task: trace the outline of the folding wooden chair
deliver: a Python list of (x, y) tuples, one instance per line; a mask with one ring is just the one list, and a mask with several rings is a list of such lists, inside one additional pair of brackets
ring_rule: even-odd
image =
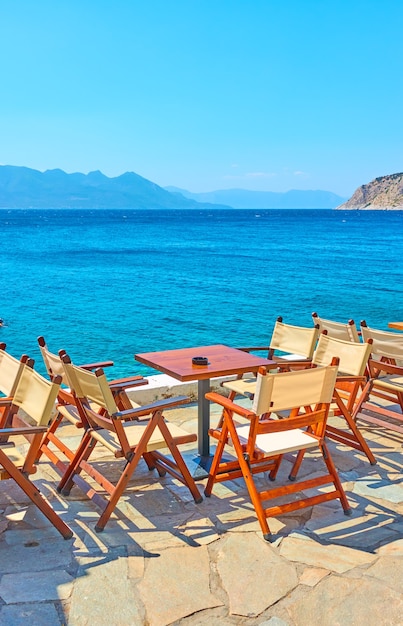
[[(269, 541), (272, 536), (266, 518), (334, 499), (339, 499), (346, 514), (350, 514), (349, 505), (325, 440), (325, 427), (337, 374), (337, 365), (280, 373), (268, 373), (262, 368), (258, 374), (252, 409), (243, 407), (215, 392), (207, 393), (205, 397), (223, 407), (224, 415), (222, 427), (215, 432), (212, 428), (211, 433), (218, 441), (204, 495), (210, 496), (215, 483), (243, 477), (265, 539)], [(320, 450), (327, 469), (323, 475), (275, 488), (259, 490), (254, 480), (254, 474), (269, 471), (271, 480), (275, 479), (282, 457), (286, 453), (313, 449)], [(266, 507), (266, 503), (278, 497), (284, 498), (306, 490), (321, 487), (325, 485), (334, 485), (332, 489), (309, 496), (303, 495), (300, 499)], [(222, 460), (225, 447), (232, 447), (236, 460)], [(248, 422), (238, 425), (235, 420), (238, 415)], [(279, 413), (287, 412), (288, 417), (277, 418)]]
[(296, 361), (296, 360), (305, 361), (311, 359), (319, 336), (319, 327), (304, 327), (292, 325), (284, 323), (281, 316), (276, 320), (269, 346), (240, 347), (239, 349), (250, 352), (262, 350), (266, 350), (268, 359), (276, 360), (282, 362), (289, 360)]
[[(326, 428), (326, 436), (331, 439), (360, 451), (364, 453), (372, 465), (376, 464), (376, 460), (358, 427), (353, 416), (367, 382), (367, 378), (365, 374), (371, 352), (371, 340), (366, 343), (347, 341), (329, 336), (325, 330), (320, 336), (316, 349), (310, 362), (303, 365), (303, 367), (321, 367), (329, 365), (335, 356), (339, 361), (339, 369), (331, 406), (330, 415), (343, 417), (349, 430), (327, 423)], [(230, 390), (230, 399), (234, 399), (236, 395), (240, 394), (253, 399), (256, 388), (256, 378), (251, 378), (226, 382), (222, 385)], [(301, 362), (287, 362), (285, 369), (301, 368)], [(296, 472), (299, 466), (297, 462), (294, 468)], [(279, 364), (279, 370), (284, 367)]]
[[(0, 399), (0, 428), (7, 428), (10, 424), (12, 420), (12, 412), (16, 408), (9, 402), (13, 397), (28, 358), (25, 354), (18, 360), (6, 352), (6, 343), (0, 343), (0, 393), (2, 397)], [(0, 442), (7, 442), (7, 436), (3, 434), (0, 438)]]
[(9, 401), (12, 422), (9, 427), (0, 429), (0, 434), (7, 437), (24, 436), (30, 443), (25, 456), (20, 456), (16, 448), (5, 447), (0, 443), (0, 480), (13, 479), (32, 501), (66, 539), (70, 538), (73, 534), (71, 530), (57, 514), (45, 499), (34, 484), (29, 480), (28, 476), (36, 471), (35, 461), (39, 447), (57, 397), (61, 380), (57, 376), (53, 382), (46, 380), (32, 369), (33, 361), (28, 361), (21, 373), (18, 385), (12, 397)]
[[(318, 340), (319, 332), (319, 326), (309, 327), (296, 326), (283, 323), (281, 315), (276, 321), (269, 346), (240, 347), (240, 350), (250, 352), (262, 350), (267, 350), (267, 358), (275, 361), (282, 366), (284, 372), (289, 369), (288, 363), (292, 363), (295, 369), (297, 361), (304, 368), (306, 363), (310, 363)], [(235, 380), (223, 382), (222, 386), (230, 390), (230, 399), (234, 399), (237, 393), (245, 395), (250, 395), (250, 388), (254, 386), (257, 377), (246, 377), (241, 374)]]
[(337, 357), (339, 361), (338, 373), (331, 408), (331, 415), (343, 417), (349, 431), (326, 422), (326, 436), (331, 439), (360, 451), (364, 453), (372, 465), (376, 464), (376, 460), (358, 427), (353, 416), (363, 393), (367, 382), (366, 372), (372, 347), (371, 339), (364, 343), (356, 343), (349, 340), (344, 340), (329, 336), (324, 332), (320, 336), (312, 361), (313, 366), (326, 366), (331, 362), (332, 358)]
[[(145, 406), (123, 410), (119, 410), (102, 368), (93, 373), (73, 365), (67, 355), (63, 355), (63, 360), (68, 381), (75, 395), (77, 404), (85, 414), (87, 424), (82, 441), (57, 489), (64, 495), (68, 495), (74, 483), (87, 493), (103, 511), (95, 527), (96, 531), (102, 531), (127, 485), (141, 458), (145, 460), (150, 470), (156, 468), (160, 476), (164, 476), (167, 472), (188, 487), (195, 501), (199, 503), (202, 498), (190, 473), (178, 449), (178, 445), (185, 444), (196, 441), (196, 436), (175, 425), (165, 421), (162, 411), (187, 403), (189, 399), (184, 396), (155, 402)], [(90, 458), (96, 445), (101, 445), (116, 458), (122, 459), (119, 480), (114, 484), (100, 472)], [(82, 472), (97, 482), (110, 496), (105, 498), (81, 477)], [(90, 405), (91, 401), (103, 408), (103, 413), (94, 412)], [(160, 449), (169, 449), (173, 459), (161, 454)]]
[(357, 343), (360, 342), (359, 332), (355, 323), (351, 318), (347, 323), (343, 323), (321, 318), (320, 318), (316, 312), (312, 312), (312, 316), (313, 322), (315, 326), (319, 326), (319, 332), (327, 331), (328, 336)]
[[(60, 356), (66, 353), (63, 349), (57, 354), (52, 353), (48, 348), (43, 336), (37, 338), (40, 351), (49, 376), (52, 381), (55, 376), (61, 376), (62, 382), (58, 396), (59, 410), (55, 412), (44, 437), (38, 455), (37, 462), (43, 454), (63, 473), (67, 470), (68, 463), (74, 458), (74, 453), (58, 435), (57, 431), (62, 424), (68, 422), (77, 428), (82, 428), (85, 418), (76, 408), (74, 395), (69, 388), (64, 366)], [(147, 384), (147, 380), (140, 376), (129, 377), (111, 380), (109, 384), (118, 407), (120, 410), (131, 409), (134, 404), (127, 396), (126, 389)], [(113, 365), (112, 361), (95, 362), (79, 366), (84, 369), (92, 371), (100, 367), (108, 367)], [(66, 460), (59, 458), (58, 452), (65, 456)], [(99, 411), (102, 407), (96, 407), (93, 403), (92, 408)]]
[(368, 326), (364, 319), (361, 323), (361, 331), (363, 340), (366, 341), (370, 339), (372, 340), (372, 348), (371, 352), (373, 360), (379, 360), (394, 365), (403, 366), (403, 333), (385, 331), (373, 328)]
[(360, 400), (355, 409), (354, 415), (355, 421), (362, 421), (370, 425), (380, 426), (388, 430), (403, 433), (403, 333), (396, 333), (369, 328), (364, 320), (361, 324), (362, 335), (372, 341), (371, 352), (371, 357), (368, 364), (369, 374), (369, 379)]

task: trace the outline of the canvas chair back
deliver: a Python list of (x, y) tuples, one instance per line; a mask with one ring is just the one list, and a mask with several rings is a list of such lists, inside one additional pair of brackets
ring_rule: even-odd
[(377, 356), (400, 361), (400, 366), (403, 361), (403, 333), (390, 332), (367, 327), (365, 320), (361, 324), (361, 331), (363, 340), (367, 341), (368, 339), (372, 339), (372, 345), (371, 354)]
[[(102, 369), (98, 368), (95, 373), (84, 369), (74, 365), (66, 353), (62, 358), (63, 363), (67, 380), (76, 397), (86, 404), (86, 409), (90, 408), (86, 401), (95, 403), (100, 408), (105, 410), (109, 415), (113, 415), (119, 411), (105, 375)], [(98, 425), (106, 426), (105, 421), (101, 415), (97, 415), (92, 411), (90, 411), (92, 417), (91, 422), (95, 419)]]
[(20, 378), (25, 366), (27, 359), (25, 355), (18, 360), (6, 352), (5, 348), (6, 348), (5, 344), (0, 344), (0, 393), (4, 395), (4, 396), (13, 397)]
[(293, 353), (308, 359), (312, 358), (314, 350), (318, 337), (319, 332), (318, 328), (308, 328), (286, 324), (281, 321), (277, 320), (275, 324), (272, 336), (270, 342), (270, 352), (277, 350), (287, 353)]
[(358, 331), (354, 320), (350, 320), (346, 323), (337, 322), (321, 318), (314, 312), (312, 315), (314, 325), (319, 325), (319, 332), (321, 333), (326, 330), (328, 335), (335, 338), (357, 343), (360, 342)]
[(256, 389), (252, 409), (255, 414), (259, 416), (271, 412), (277, 412), (302, 407), (329, 404), (332, 400), (338, 369), (337, 365), (328, 365), (327, 367), (313, 368), (277, 374), (269, 374), (264, 370), (260, 370), (257, 376)]
[(48, 381), (30, 367), (26, 366), (23, 370), (16, 390), (13, 397), (13, 404), (29, 416), (37, 426), (47, 426), (52, 412), (54, 408), (61, 381), (61, 377), (55, 377), (54, 381)]
[(60, 356), (49, 351), (47, 347), (46, 343), (43, 337), (39, 337), (38, 342), (42, 357), (48, 374), (51, 379), (56, 376), (61, 376), (64, 384), (65, 382), (65, 371)]
[(332, 337), (326, 334), (321, 334), (312, 360), (313, 364), (319, 366), (326, 366), (331, 362), (333, 357), (338, 357), (339, 361), (339, 373), (354, 376), (363, 376), (371, 353), (371, 343), (357, 343)]

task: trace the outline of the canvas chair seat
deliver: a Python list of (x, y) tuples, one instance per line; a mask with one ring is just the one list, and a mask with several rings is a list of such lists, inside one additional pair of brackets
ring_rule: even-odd
[[(283, 432), (273, 432), (262, 434), (257, 434), (255, 444), (257, 453), (262, 452), (267, 456), (276, 456), (296, 451), (301, 449), (318, 448), (318, 438), (307, 432), (301, 429), (293, 429)], [(246, 446), (250, 430), (249, 425), (237, 426), (236, 430), (241, 443)]]
[(387, 376), (381, 376), (377, 378), (375, 383), (376, 387), (384, 388), (393, 391), (400, 390), (403, 394), (403, 375), (391, 375)]
[[(104, 429), (92, 430), (92, 437), (103, 445), (116, 456), (123, 456), (121, 445), (119, 438), (115, 432)], [(138, 422), (133, 424), (127, 422), (122, 424), (130, 447), (135, 448), (139, 445), (147, 427), (147, 423)], [(178, 445), (195, 442), (197, 440), (197, 436), (186, 431), (173, 423), (167, 423), (168, 430)], [(156, 428), (151, 435), (145, 448), (146, 452), (150, 452), (162, 449), (167, 449), (167, 445), (166, 441), (158, 428)]]

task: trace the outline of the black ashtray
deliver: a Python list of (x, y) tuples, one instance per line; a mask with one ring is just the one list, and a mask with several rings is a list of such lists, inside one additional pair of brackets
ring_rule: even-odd
[(208, 359), (207, 357), (197, 356), (192, 358), (192, 364), (195, 365), (202, 366), (206, 366), (209, 364)]

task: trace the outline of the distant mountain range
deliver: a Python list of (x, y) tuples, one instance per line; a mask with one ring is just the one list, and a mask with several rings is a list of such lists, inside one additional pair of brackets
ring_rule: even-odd
[(294, 190), (283, 193), (249, 191), (240, 189), (222, 190), (205, 193), (194, 193), (175, 187), (164, 188), (132, 172), (127, 172), (117, 177), (109, 178), (97, 170), (88, 174), (78, 173), (68, 174), (60, 169), (48, 170), (44, 172), (24, 167), (4, 165), (0, 167), (0, 207), (7, 208), (104, 208), (175, 209), (242, 208), (256, 209), (277, 208), (334, 208), (346, 199), (328, 191), (302, 191)]
[(397, 174), (388, 175), (376, 178), (370, 182), (359, 187), (348, 201), (337, 207), (337, 209), (384, 210), (403, 210), (403, 173), (395, 173)]
[(100, 208), (189, 209), (211, 208), (211, 205), (197, 202), (179, 195), (171, 193), (137, 174), (128, 172), (114, 178), (109, 178), (97, 170), (86, 175), (81, 173), (68, 174), (59, 169), (49, 170), (42, 172), (30, 168), (13, 166), (0, 166), (0, 207), (15, 208)]
[(283, 193), (277, 192), (268, 192), (252, 191), (241, 189), (232, 189), (201, 193), (192, 193), (186, 190), (175, 187), (165, 187), (168, 191), (179, 193), (183, 196), (198, 202), (206, 202), (214, 204), (223, 204), (231, 206), (233, 208), (255, 209), (284, 208), (309, 208), (313, 209), (318, 208), (334, 208), (346, 199), (331, 192), (318, 190), (291, 190)]

